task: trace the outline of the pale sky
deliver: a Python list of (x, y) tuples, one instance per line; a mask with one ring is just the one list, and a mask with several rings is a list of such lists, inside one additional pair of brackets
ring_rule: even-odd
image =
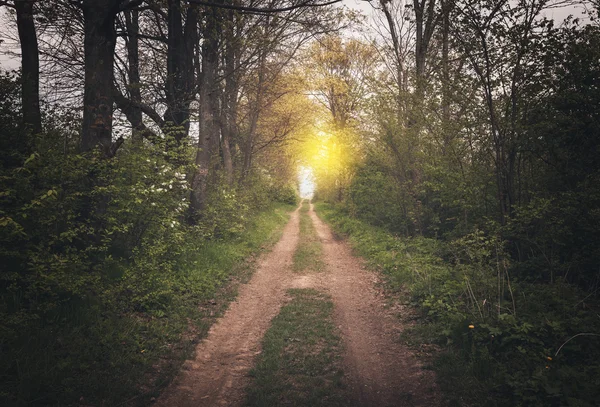
[[(14, 69), (18, 69), (20, 65), (19, 59), (4, 54), (9, 49), (18, 51), (18, 44), (11, 43), (10, 41), (7, 41), (0, 44), (0, 68), (7, 70)], [(562, 21), (570, 14), (581, 18), (586, 19), (583, 14), (584, 10), (583, 6), (571, 6), (558, 9), (549, 10), (546, 14), (548, 17), (553, 18), (558, 21)], [(372, 7), (367, 1), (361, 0), (343, 0), (343, 4), (348, 7), (356, 10), (360, 10), (363, 14), (369, 16), (372, 11)], [(8, 17), (4, 7), (0, 7), (0, 40), (4, 39), (6, 33), (13, 28), (9, 27), (6, 21)], [(17, 47), (17, 49), (12, 48)]]

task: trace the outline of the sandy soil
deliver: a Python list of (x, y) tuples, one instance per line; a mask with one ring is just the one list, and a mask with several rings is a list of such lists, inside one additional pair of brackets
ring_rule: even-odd
[(345, 345), (344, 365), (349, 389), (357, 407), (411, 406), (437, 406), (441, 404), (433, 373), (423, 369), (413, 352), (397, 341), (398, 335), (402, 328), (400, 321), (385, 306), (383, 298), (375, 288), (378, 283), (376, 274), (365, 269), (361, 261), (352, 255), (349, 246), (344, 242), (335, 240), (328, 226), (317, 217), (311, 205), (310, 215), (323, 245), (326, 272), (301, 275), (291, 273), (292, 257), (299, 238), (299, 210), (294, 212), (284, 230), (283, 235), (272, 251), (261, 258), (256, 272), (248, 284), (241, 287), (238, 297), (225, 314), (211, 329), (206, 339), (197, 345), (195, 359), (187, 362), (177, 378), (158, 401), (157, 405), (165, 407), (206, 406), (240, 406), (244, 401), (244, 390), (249, 380), (247, 374), (260, 350), (260, 342), (272, 319), (278, 312), (285, 299), (285, 291), (290, 288), (314, 288), (327, 291), (333, 297), (336, 322), (342, 334)]
[(179, 375), (158, 400), (157, 405), (166, 407), (207, 406), (234, 406), (241, 405), (245, 398), (243, 393), (248, 381), (247, 373), (253, 365), (255, 356), (260, 353), (260, 342), (269, 325), (272, 318), (277, 315), (284, 299), (291, 275), (292, 258), (299, 236), (299, 214), (297, 209), (284, 229), (282, 237), (270, 253), (265, 254), (259, 261), (257, 269), (249, 283), (241, 286), (236, 300), (230, 306), (222, 318), (211, 328), (206, 339), (197, 345), (195, 359), (186, 362)]
[(413, 352), (397, 340), (403, 328), (399, 320), (390, 310), (386, 309), (384, 299), (376, 289), (379, 280), (376, 274), (366, 269), (360, 260), (351, 254), (351, 250), (346, 242), (335, 240), (329, 227), (320, 220), (312, 209), (312, 204), (310, 214), (322, 244), (328, 273), (325, 281), (329, 292), (333, 299), (336, 322), (342, 333), (346, 349), (344, 357), (345, 371), (352, 394), (357, 406), (439, 406), (441, 403), (433, 372), (424, 370)]

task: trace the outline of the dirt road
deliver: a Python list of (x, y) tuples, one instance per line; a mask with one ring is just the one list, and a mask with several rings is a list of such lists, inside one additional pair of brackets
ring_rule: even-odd
[(440, 405), (439, 393), (436, 388), (433, 372), (424, 370), (412, 351), (398, 341), (398, 337), (403, 328), (397, 317), (385, 308), (383, 299), (375, 288), (379, 281), (375, 273), (366, 269), (360, 260), (353, 256), (347, 242), (335, 241), (329, 227), (318, 218), (311, 205), (310, 215), (323, 245), (325, 261), (329, 272), (326, 276), (326, 285), (334, 301), (336, 321), (343, 335), (346, 351), (344, 358), (347, 378), (357, 406), (435, 406)]
[(355, 406), (439, 406), (440, 402), (433, 374), (423, 369), (414, 355), (396, 339), (402, 327), (398, 319), (385, 309), (383, 300), (374, 287), (377, 282), (377, 276), (363, 267), (361, 261), (352, 255), (346, 243), (334, 239), (328, 226), (317, 217), (311, 205), (310, 215), (323, 245), (324, 259), (327, 270), (322, 273), (300, 276), (291, 272), (292, 258), (299, 236), (299, 210), (294, 211), (281, 239), (270, 252), (261, 258), (256, 272), (248, 284), (241, 287), (238, 297), (225, 314), (211, 329), (206, 339), (197, 346), (195, 359), (187, 362), (177, 378), (158, 401), (157, 405), (164, 407), (197, 406), (241, 406), (244, 401), (244, 391), (249, 379), (247, 374), (260, 350), (260, 342), (272, 319), (279, 311), (288, 288), (314, 288), (327, 291), (333, 297), (336, 322), (343, 335), (346, 351), (344, 362), (348, 385)]

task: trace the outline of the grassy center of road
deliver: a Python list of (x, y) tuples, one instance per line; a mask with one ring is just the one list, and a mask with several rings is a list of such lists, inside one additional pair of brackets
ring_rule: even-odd
[(324, 265), (322, 259), (322, 247), (313, 224), (312, 220), (309, 215), (310, 205), (308, 201), (304, 201), (300, 210), (299, 228), (300, 232), (300, 236), (297, 248), (293, 258), (293, 270), (296, 272), (319, 272), (324, 270)]
[(263, 351), (256, 366), (251, 372), (253, 381), (248, 390), (247, 406), (270, 406), (283, 405), (306, 406), (348, 406), (342, 382), (341, 357), (341, 340), (333, 321), (333, 303), (328, 295), (312, 289), (292, 289), (288, 291), (291, 300), (281, 310), (279, 315), (273, 321), (263, 340)]

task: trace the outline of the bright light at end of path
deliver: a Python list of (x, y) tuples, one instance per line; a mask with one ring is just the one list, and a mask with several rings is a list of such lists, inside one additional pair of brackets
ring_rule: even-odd
[(315, 186), (313, 173), (311, 168), (307, 167), (301, 167), (299, 173), (299, 187), (300, 197), (304, 199), (312, 199), (315, 190)]

